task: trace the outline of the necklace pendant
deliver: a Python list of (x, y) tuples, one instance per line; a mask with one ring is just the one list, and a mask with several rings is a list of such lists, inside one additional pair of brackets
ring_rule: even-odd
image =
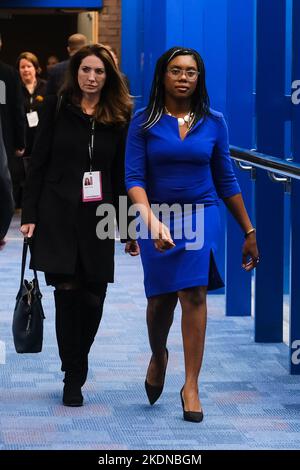
[(185, 122), (185, 118), (180, 118), (182, 117), (178, 118), (178, 124), (180, 127), (184, 125), (186, 121)]
[(186, 123), (189, 123), (190, 117), (189, 113), (188, 115), (185, 115), (184, 118), (183, 118)]

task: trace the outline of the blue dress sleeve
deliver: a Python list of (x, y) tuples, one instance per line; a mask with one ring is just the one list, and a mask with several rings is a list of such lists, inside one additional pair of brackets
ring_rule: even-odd
[(216, 119), (218, 119), (217, 126), (217, 138), (215, 143), (211, 160), (211, 169), (215, 187), (219, 198), (224, 199), (235, 195), (241, 192), (241, 190), (234, 172), (232, 161), (230, 157), (228, 133), (228, 129), (224, 118), (222, 115)]
[(141, 113), (137, 112), (133, 118), (129, 127), (126, 146), (125, 161), (125, 182), (127, 191), (134, 186), (139, 186), (146, 190), (146, 146), (145, 133), (141, 127), (143, 120), (143, 116)]

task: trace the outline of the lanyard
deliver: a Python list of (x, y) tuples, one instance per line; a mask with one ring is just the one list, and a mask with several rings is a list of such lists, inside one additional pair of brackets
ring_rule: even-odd
[(92, 172), (92, 161), (94, 153), (94, 147), (95, 129), (95, 120), (94, 117), (91, 121), (91, 130), (89, 146), (89, 152), (90, 168), (90, 172)]

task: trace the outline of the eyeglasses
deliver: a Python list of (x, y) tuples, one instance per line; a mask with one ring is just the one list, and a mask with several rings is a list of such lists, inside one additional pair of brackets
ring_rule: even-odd
[(187, 69), (189, 70), (178, 68), (171, 68), (166, 70), (169, 77), (175, 80), (177, 79), (181, 79), (183, 75), (184, 73), (186, 78), (186, 80), (191, 82), (196, 81), (200, 73), (199, 71), (192, 69)]

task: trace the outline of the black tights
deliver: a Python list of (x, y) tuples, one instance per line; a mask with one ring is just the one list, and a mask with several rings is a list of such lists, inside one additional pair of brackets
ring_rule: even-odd
[(98, 329), (101, 320), (107, 285), (106, 283), (98, 285), (96, 289), (89, 290), (89, 286), (83, 286), (77, 281), (69, 281), (65, 282), (60, 282), (55, 285), (56, 289), (54, 293), (56, 308), (56, 330), (59, 352), (62, 363), (62, 371), (65, 371), (65, 382), (79, 382), (82, 386), (86, 380), (88, 369), (88, 354), (92, 345)]

